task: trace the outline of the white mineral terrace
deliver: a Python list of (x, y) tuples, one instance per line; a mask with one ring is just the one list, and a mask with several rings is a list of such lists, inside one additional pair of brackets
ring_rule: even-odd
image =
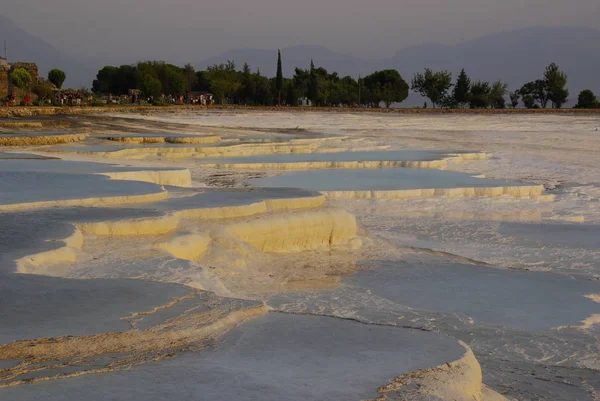
[(598, 331), (600, 324), (600, 186), (598, 121), (596, 117), (510, 116), (402, 116), (361, 113), (247, 113), (222, 111), (148, 115), (78, 116), (55, 122), (48, 120), (0, 121), (0, 400), (122, 399), (127, 400), (197, 399), (274, 400), (595, 400), (600, 390)]

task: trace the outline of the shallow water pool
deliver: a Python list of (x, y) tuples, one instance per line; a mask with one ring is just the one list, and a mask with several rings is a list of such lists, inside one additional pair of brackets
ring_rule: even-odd
[(456, 172), (431, 169), (320, 169), (322, 170), (299, 171), (291, 172), (276, 176), (265, 178), (252, 179), (248, 180), (251, 185), (261, 187), (289, 187), (323, 191), (380, 190), (447, 188), (478, 187), (517, 186), (528, 184), (480, 178), (475, 178), (467, 174)]

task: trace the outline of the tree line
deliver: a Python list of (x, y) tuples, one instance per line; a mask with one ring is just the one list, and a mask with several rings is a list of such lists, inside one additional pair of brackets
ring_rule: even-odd
[(125, 95), (131, 89), (141, 90), (144, 95), (156, 99), (164, 96), (175, 97), (191, 92), (209, 92), (213, 94), (217, 103), (224, 104), (262, 105), (269, 106), (275, 105), (298, 106), (302, 101), (317, 106), (366, 106), (377, 107), (381, 102), (388, 107), (393, 103), (402, 102), (408, 95), (409, 87), (396, 70), (381, 70), (357, 80), (350, 76), (341, 77), (335, 72), (330, 73), (324, 67), (316, 67), (312, 61), (309, 69), (296, 68), (293, 78), (283, 78), (280, 53), (276, 77), (270, 78), (261, 74), (260, 70), (253, 71), (246, 62), (240, 72), (234, 62), (230, 62), (209, 66), (206, 70), (196, 71), (191, 64), (180, 67), (167, 63), (154, 61), (140, 62), (135, 65), (107, 66), (101, 69), (93, 82), (92, 91), (98, 94)]
[[(312, 60), (308, 69), (296, 68), (291, 78), (283, 77), (281, 53), (278, 51), (276, 76), (271, 78), (262, 75), (260, 70), (253, 71), (246, 62), (239, 71), (234, 61), (209, 66), (206, 70), (197, 71), (190, 63), (180, 67), (169, 63), (154, 61), (140, 62), (134, 65), (106, 66), (99, 71), (93, 83), (92, 91), (97, 94), (125, 95), (131, 89), (138, 89), (149, 99), (176, 98), (191, 92), (211, 92), (218, 104), (258, 105), (271, 106), (275, 105), (288, 106), (308, 105), (326, 107), (389, 107), (406, 99), (410, 90), (428, 99), (430, 107), (459, 108), (515, 108), (521, 106), (531, 108), (563, 107), (568, 102), (567, 76), (554, 62), (547, 66), (540, 79), (526, 83), (517, 90), (509, 92), (507, 83), (500, 80), (492, 82), (471, 79), (463, 68), (453, 83), (451, 72), (427, 69), (414, 75), (409, 85), (395, 69), (381, 70), (357, 79), (351, 76), (340, 77), (337, 72), (329, 72), (325, 68), (315, 66)], [(587, 90), (580, 93), (576, 107), (585, 108), (600, 107), (594, 94)]]
[(500, 109), (509, 107), (514, 108), (519, 107), (520, 100), (525, 108), (546, 108), (549, 103), (555, 108), (561, 108), (567, 101), (569, 93), (566, 88), (567, 76), (555, 63), (551, 63), (545, 70), (542, 79), (526, 83), (519, 89), (512, 92), (508, 92), (508, 84), (500, 80), (491, 83), (487, 81), (472, 81), (463, 69), (458, 76), (456, 81), (453, 85), (451, 74), (446, 71), (435, 72), (426, 68), (424, 73), (416, 73), (412, 81), (412, 90), (429, 99), (434, 107), (463, 108), (467, 107), (475, 109), (480, 108), (496, 108)]

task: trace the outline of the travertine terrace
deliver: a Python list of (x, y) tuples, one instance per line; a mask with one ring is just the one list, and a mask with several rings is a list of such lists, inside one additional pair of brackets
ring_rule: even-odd
[[(90, 391), (103, 397), (146, 389), (145, 399), (188, 398), (201, 393), (212, 399), (338, 399), (419, 400), (592, 399), (599, 389), (597, 347), (599, 277), (597, 187), (592, 178), (598, 170), (586, 153), (598, 149), (595, 117), (509, 117), (437, 117), (376, 116), (365, 113), (301, 114), (249, 112), (241, 115), (191, 111), (180, 114), (113, 115), (64, 117), (52, 128), (52, 117), (0, 122), (0, 305), (0, 397), (13, 400), (34, 399), (36, 393), (52, 400), (79, 398)], [(561, 118), (573, 129), (572, 139), (553, 132)], [(571, 144), (566, 151), (553, 150), (558, 137)], [(563, 238), (560, 229), (573, 234)]]

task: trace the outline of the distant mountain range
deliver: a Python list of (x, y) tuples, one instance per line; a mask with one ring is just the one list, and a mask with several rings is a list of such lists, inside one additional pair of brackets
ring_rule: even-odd
[[(389, 58), (378, 60), (366, 60), (318, 46), (299, 46), (281, 49), (285, 76), (292, 76), (296, 65), (307, 69), (312, 58), (317, 66), (336, 71), (341, 75), (363, 76), (378, 69), (396, 68), (408, 82), (414, 74), (428, 67), (436, 70), (445, 69), (457, 75), (461, 68), (465, 69), (472, 79), (493, 80), (501, 79), (508, 82), (510, 89), (517, 89), (524, 83), (541, 77), (546, 66), (555, 61), (568, 75), (568, 85), (571, 101), (566, 106), (574, 105), (578, 92), (588, 88), (600, 93), (600, 30), (575, 27), (536, 27), (487, 35), (452, 46), (435, 43), (426, 43), (401, 49)], [(276, 50), (241, 49), (229, 51), (219, 56), (197, 63), (200, 68), (230, 60), (241, 67), (246, 60), (253, 69), (259, 68), (264, 75), (274, 76), (276, 67)], [(405, 102), (405, 106), (422, 105), (420, 97), (411, 96)]]
[[(397, 68), (408, 82), (414, 73), (422, 70), (426, 67), (436, 70), (445, 69), (455, 74), (463, 67), (473, 79), (494, 80), (501, 79), (509, 83), (510, 89), (516, 89), (526, 82), (541, 77), (545, 66), (554, 61), (568, 74), (571, 101), (566, 106), (573, 105), (580, 90), (589, 88), (600, 94), (600, 30), (575, 27), (536, 27), (487, 35), (452, 46), (433, 43), (426, 43), (401, 49), (390, 58), (369, 60), (337, 52), (321, 46), (298, 46), (281, 49), (285, 76), (292, 76), (295, 67), (309, 68), (311, 58), (317, 66), (322, 66), (331, 71), (336, 71), (341, 75), (363, 76), (378, 69)], [(98, 69), (111, 61), (76, 60), (65, 52), (21, 29), (7, 18), (0, 16), (0, 46), (5, 39), (9, 44), (9, 61), (29, 61), (37, 63), (41, 74), (45, 75), (50, 68), (57, 67), (64, 69), (67, 74), (66, 85), (71, 87), (90, 86)], [(196, 62), (196, 67), (200, 69), (229, 60), (234, 61), (239, 68), (247, 61), (253, 70), (259, 69), (263, 75), (274, 76), (276, 67), (276, 50), (248, 49), (229, 50), (219, 56)], [(420, 105), (423, 101), (418, 97), (411, 96), (403, 105), (409, 106)], [(121, 63), (133, 63), (139, 60), (122, 60)]]
[(45, 41), (28, 33), (17, 26), (9, 19), (0, 15), (0, 56), (4, 58), (4, 39), (8, 43), (8, 61), (13, 61), (33, 62), (37, 64), (41, 76), (46, 77), (49, 70), (53, 68), (62, 68), (67, 74), (67, 78), (64, 85), (70, 87), (91, 86), (92, 78), (95, 74), (91, 66), (76, 59)]

